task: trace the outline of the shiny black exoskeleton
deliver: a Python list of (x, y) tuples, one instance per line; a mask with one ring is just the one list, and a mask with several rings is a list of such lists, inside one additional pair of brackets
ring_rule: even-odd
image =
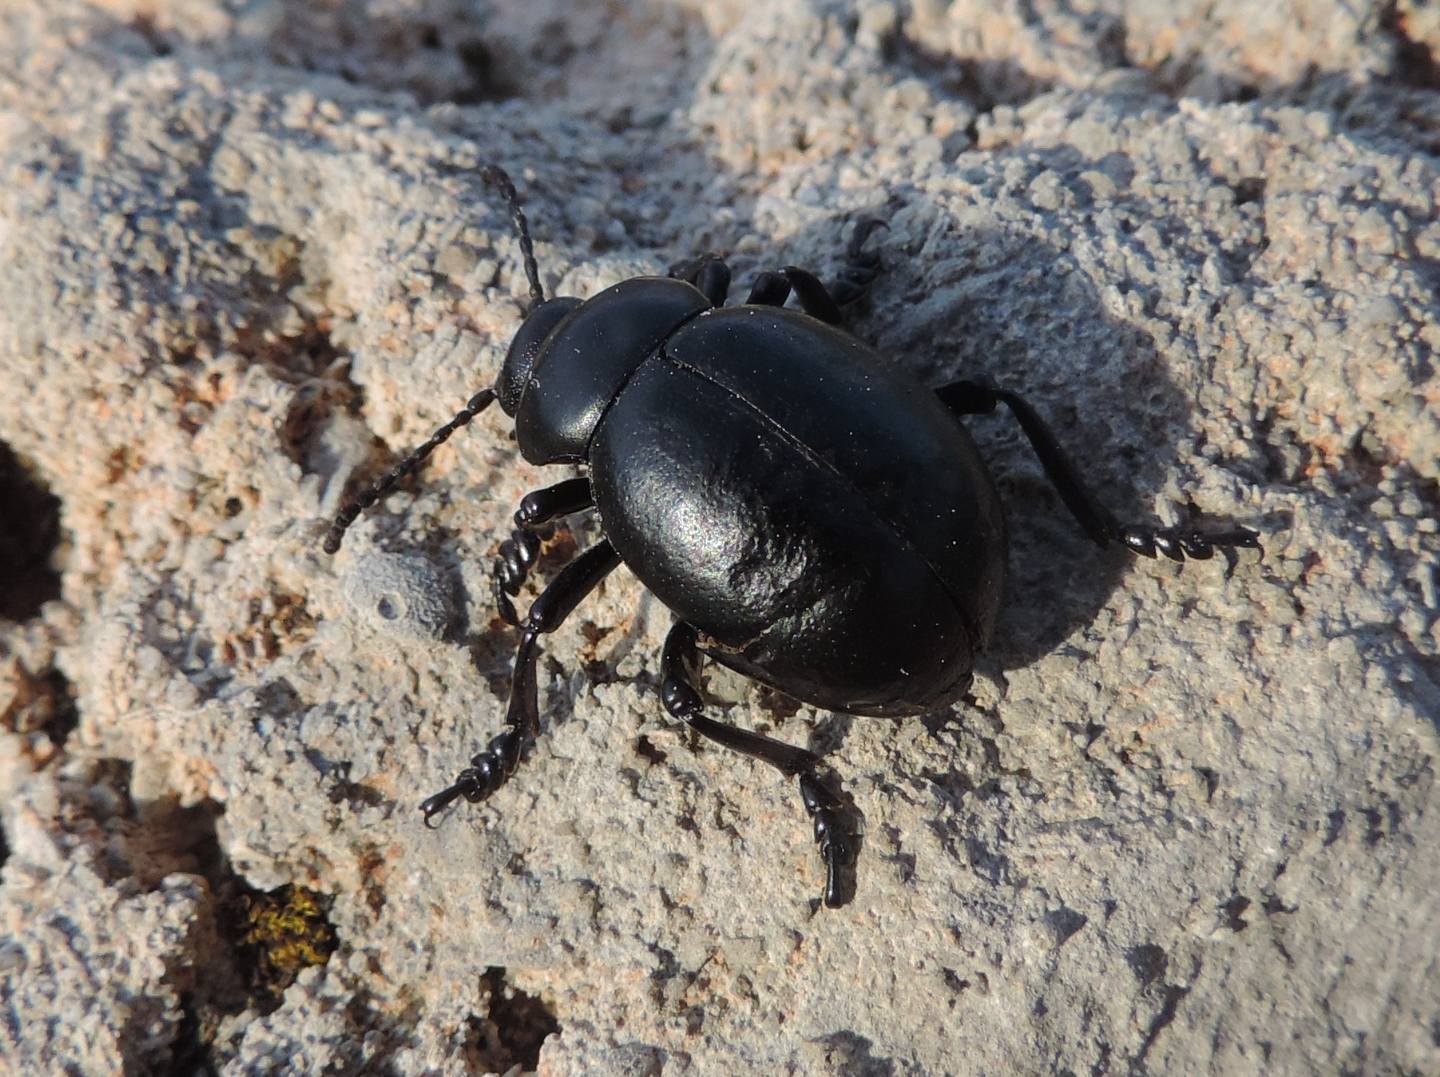
[[(927, 390), (839, 327), (842, 307), (860, 298), (879, 264), (864, 248), (876, 221), (857, 225), (842, 278), (830, 288), (795, 266), (759, 275), (744, 305), (724, 307), (731, 271), (712, 255), (676, 267), (671, 276), (625, 280), (589, 300), (544, 297), (523, 212), (509, 176), (491, 166), (481, 174), (505, 196), (516, 227), (533, 302), (494, 388), (479, 392), (455, 418), (338, 516), (323, 544), (333, 554), (350, 522), (495, 398), (513, 419), (520, 452), (530, 463), (584, 465), (588, 472), (526, 496), (515, 515), (516, 533), (501, 546), (493, 574), (500, 615), (522, 629), (505, 728), (446, 789), (421, 804), (427, 820), (456, 799), (483, 800), (510, 776), (539, 724), (536, 678), (539, 636), (552, 630), (622, 560), (676, 617), (662, 655), (661, 697), (667, 710), (704, 736), (796, 776), (827, 870), (824, 903), (844, 904), (859, 839), (842, 798), (813, 753), (704, 717), (698, 684), (700, 653), (815, 706), (857, 715), (900, 716), (927, 713), (957, 700), (970, 685), (974, 657), (991, 635), (1002, 595), (1007, 549), (1004, 517), (989, 473), (958, 417), (1008, 405), (1065, 502), (1095, 543), (1120, 543), (1146, 556), (1209, 558), (1215, 548), (1258, 547), (1257, 534), (1244, 528), (1213, 532), (1121, 525), (1091, 496), (1040, 416), (1014, 393), (965, 381)], [(566, 515), (594, 508), (606, 537), (566, 566), (519, 621), (512, 603), (537, 555), (543, 530)], [(804, 312), (783, 309), (793, 291)]]

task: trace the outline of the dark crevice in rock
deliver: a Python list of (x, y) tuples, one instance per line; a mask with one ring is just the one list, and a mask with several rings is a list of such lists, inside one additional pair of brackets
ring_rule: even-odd
[(1147, 943), (1130, 948), (1126, 954), (1127, 962), (1143, 986), (1147, 986), (1163, 977), (1168, 967), (1169, 961), (1164, 949), (1154, 943)]
[(79, 722), (73, 686), (58, 669), (51, 668), (35, 674), (16, 663), (10, 667), (9, 703), (0, 711), (0, 729), (21, 734), (43, 732), (53, 746), (60, 749)]
[(1250, 907), (1252, 903), (1247, 897), (1236, 895), (1219, 905), (1219, 909), (1223, 916), (1223, 921), (1226, 926), (1236, 933), (1242, 932), (1248, 928), (1249, 922), (1244, 919), (1244, 914)]
[(266, 42), (274, 62), (383, 91), (407, 91), (424, 106), (445, 102), (472, 104), (510, 99), (525, 90), (503, 75), (493, 42), (485, 40), (472, 23), (459, 19), (440, 21), (371, 14), (354, 5), (333, 9), (320, 5), (298, 5), (287, 9), (288, 16)]
[(819, 1038), (827, 1049), (827, 1069), (831, 1072), (868, 1077), (889, 1077), (896, 1072), (896, 1063), (889, 1058), (877, 1056), (873, 1053), (874, 1044), (871, 1040), (850, 1030), (843, 1030)]
[(1045, 918), (1048, 925), (1055, 934), (1055, 946), (1060, 947), (1088, 924), (1088, 918), (1077, 911), (1065, 906), (1061, 907), (1046, 914)]
[(348, 369), (324, 326), (316, 324), (265, 349), (259, 357), (274, 374), (297, 387), (278, 432), (282, 451), (308, 474), (333, 474), (340, 465), (328, 437), (335, 415), (356, 416), (363, 402), (363, 392), (349, 377)]
[(473, 1021), (486, 1067), (504, 1073), (516, 1065), (530, 1072), (538, 1067), (541, 1048), (548, 1037), (560, 1033), (561, 1027), (555, 1013), (543, 1000), (520, 990), (509, 982), (504, 968), (492, 967), (487, 969), (481, 980), (482, 986), (490, 995), (488, 1021)]
[(37, 616), (42, 605), (60, 596), (60, 576), (50, 565), (51, 556), (59, 542), (60, 503), (22, 462), (7, 444), (0, 442), (0, 620), (25, 621)]
[(168, 1071), (169, 1077), (212, 1077), (220, 1072), (213, 1053), (214, 1021), (208, 1019), (192, 993), (184, 993), (181, 998), (181, 1020), (175, 1037), (171, 1044), (171, 1057)]
[(1391, 2), (1384, 5), (1379, 14), (1380, 28), (1394, 40), (1396, 48), (1396, 65), (1394, 75), (1397, 80), (1412, 87), (1429, 90), (1440, 89), (1440, 63), (1427, 42), (1411, 38), (1407, 24), (1407, 12), (1403, 11), (1399, 3)]
[(1145, 1072), (1145, 1060), (1161, 1033), (1175, 1018), (1180, 1001), (1189, 993), (1189, 988), (1168, 984), (1164, 986), (1161, 1007), (1147, 1030), (1145, 1037), (1132, 1065), (1132, 1072)]

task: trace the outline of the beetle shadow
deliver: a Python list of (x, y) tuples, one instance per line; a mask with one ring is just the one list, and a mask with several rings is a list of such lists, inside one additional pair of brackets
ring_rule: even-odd
[[(1192, 427), (1193, 399), (1174, 382), (1150, 333), (1112, 315), (1078, 261), (1065, 250), (1030, 236), (995, 228), (949, 231), (939, 257), (930, 248), (949, 211), (893, 193), (850, 219), (872, 216), (895, 224), (871, 240), (884, 265), (864, 302), (849, 312), (846, 328), (876, 349), (885, 361), (926, 386), (973, 379), (1020, 393), (1045, 419), (1097, 501), (1123, 523), (1231, 526), (1178, 507), (1170, 519), (1157, 516), (1154, 500)], [(1003, 405), (995, 413), (956, 419), (972, 434), (995, 481), (1009, 528), (1009, 570), (999, 621), (983, 662), (1009, 669), (1023, 667), (1056, 650), (1094, 621), (1136, 559), (1127, 549), (1096, 547), (1064, 504), (1015, 418)], [(731, 303), (743, 302), (751, 275), (766, 265), (796, 263), (832, 280), (842, 267), (847, 220), (830, 218), (758, 255), (735, 259)], [(826, 758), (843, 744), (856, 719), (827, 712), (814, 723), (806, 747)], [(751, 698), (781, 723), (802, 706), (774, 689), (760, 688)], [(857, 847), (864, 844), (864, 816), (846, 792), (843, 807)], [(847, 896), (856, 890), (856, 861), (843, 865), (839, 884)], [(1223, 571), (1223, 555), (1189, 571)]]
[[(1044, 417), (1092, 495), (1122, 523), (1184, 523), (1223, 528), (1239, 522), (1196, 515), (1190, 506), (1176, 506), (1170, 518), (1157, 517), (1155, 494), (1179, 459), (1180, 447), (1193, 432), (1193, 399), (1171, 377), (1155, 340), (1143, 328), (1115, 317), (1072, 254), (1049, 243), (1002, 229), (951, 230), (940, 258), (925, 251), (947, 212), (925, 202), (899, 203), (893, 198), (870, 211), (883, 219), (907, 216), (914, 222), (876, 234), (885, 267), (847, 327), (897, 368), (932, 388), (958, 380), (975, 380), (1018, 392)], [(1003, 405), (995, 413), (957, 419), (974, 437), (1003, 502), (1009, 533), (1008, 577), (998, 623), (981, 665), (1014, 670), (1063, 647), (1093, 622), (1129, 571), (1136, 556), (1124, 548), (1097, 548), (1066, 507), (1016, 420)], [(815, 722), (808, 747), (825, 757), (842, 745), (856, 718), (828, 713)], [(793, 242), (795, 254), (834, 245), (840, 227), (832, 220)], [(954, 736), (950, 711), (925, 718), (932, 733)], [(847, 818), (854, 822), (857, 847), (864, 844), (864, 816), (847, 795)], [(840, 876), (846, 894), (855, 893), (857, 861), (849, 862)], [(1188, 572), (1226, 571), (1223, 551), (1213, 561), (1188, 567)], [(954, 856), (977, 863), (998, 854), (955, 847)], [(781, 700), (771, 704), (783, 718), (791, 713)]]
[[(943, 257), (931, 252), (934, 232), (947, 212), (925, 202), (892, 200), (872, 214), (906, 221), (876, 235), (884, 266), (863, 307), (850, 318), (848, 328), (899, 370), (932, 387), (964, 378), (1019, 392), (1045, 418), (1091, 493), (1123, 523), (1179, 523), (1218, 527), (1233, 524), (1177, 506), (1167, 520), (1157, 516), (1155, 498), (1189, 434), (1193, 400), (1172, 379), (1150, 333), (1109, 314), (1101, 297), (1073, 255), (1042, 240), (999, 229), (954, 230), (944, 238)], [(1009, 568), (1002, 609), (987, 655), (1004, 669), (1023, 667), (1056, 650), (1094, 619), (1136, 560), (1127, 549), (1095, 547), (1064, 504), (1016, 420), (1002, 404), (994, 413), (957, 419), (974, 438), (1000, 492), (1009, 531)], [(1222, 571), (1222, 552), (1211, 563), (1192, 566), (1189, 571)], [(801, 251), (823, 245), (800, 236), (792, 246)], [(831, 222), (822, 227), (831, 247), (839, 229)]]

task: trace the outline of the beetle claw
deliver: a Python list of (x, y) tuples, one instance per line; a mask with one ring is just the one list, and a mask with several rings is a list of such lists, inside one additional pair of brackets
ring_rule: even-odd
[(513, 626), (518, 625), (518, 615), (500, 576), (496, 574), (493, 578), (493, 594), (497, 611), (502, 620)]
[(440, 792), (422, 801), (419, 806), (424, 816), (424, 822), (428, 829), (437, 829), (437, 824), (432, 821), (435, 816), (446, 809), (453, 802), (466, 794), (468, 769), (460, 775), (457, 781)]

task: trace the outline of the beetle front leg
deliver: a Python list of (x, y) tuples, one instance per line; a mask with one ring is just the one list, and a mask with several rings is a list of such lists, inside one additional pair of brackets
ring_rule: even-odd
[(824, 905), (833, 908), (846, 904), (854, 894), (850, 869), (857, 858), (859, 841), (842, 796), (821, 773), (822, 759), (808, 751), (704, 717), (698, 687), (700, 656), (697, 647), (697, 634), (694, 626), (678, 621), (669, 633), (663, 648), (661, 698), (668, 712), (706, 738), (770, 764), (788, 777), (798, 777), (802, 801), (814, 824), (815, 837), (826, 866), (826, 883), (823, 895)]
[(1047, 475), (1071, 513), (1096, 545), (1118, 543), (1138, 554), (1153, 558), (1158, 553), (1180, 563), (1188, 556), (1197, 560), (1210, 559), (1216, 549), (1250, 548), (1262, 551), (1258, 533), (1244, 526), (1211, 532), (1185, 528), (1156, 528), (1146, 525), (1123, 525), (1088, 491), (1075, 467), (1048, 426), (1029, 403), (1013, 392), (962, 380), (935, 390), (941, 401), (957, 415), (990, 413), (1003, 401), (1020, 424)]
[(428, 826), (433, 817), (461, 796), (473, 803), (485, 799), (503, 784), (516, 769), (525, 742), (535, 736), (539, 727), (537, 672), (539, 635), (554, 631), (595, 587), (621, 562), (608, 540), (599, 542), (567, 565), (533, 602), (523, 623), (506, 715), (506, 729), (494, 738), (483, 752), (476, 755), (450, 786), (420, 803)]
[(570, 479), (526, 495), (514, 515), (515, 531), (501, 545), (492, 567), (492, 588), (499, 616), (509, 624), (517, 625), (518, 621), (511, 597), (517, 595), (538, 555), (542, 540), (539, 532), (555, 521), (569, 514), (594, 507), (588, 479), (582, 477)]

